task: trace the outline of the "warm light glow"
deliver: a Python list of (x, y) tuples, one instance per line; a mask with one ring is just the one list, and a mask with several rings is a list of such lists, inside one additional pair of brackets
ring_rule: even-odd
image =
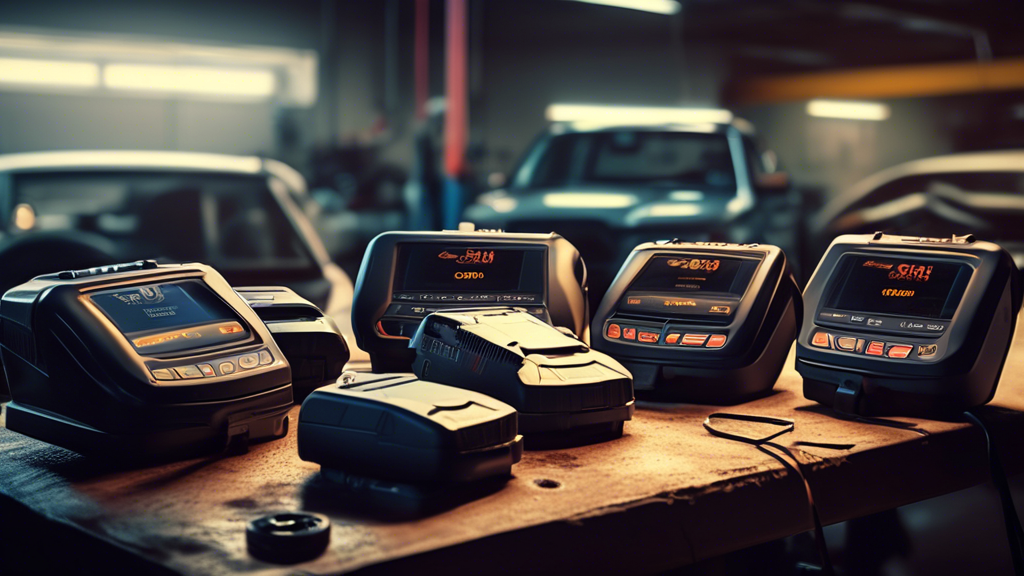
[(99, 85), (99, 68), (95, 63), (89, 62), (31, 59), (0, 58), (0, 83), (93, 88)]
[(491, 203), (491, 207), (495, 212), (506, 213), (513, 211), (517, 207), (518, 203), (515, 198), (507, 197), (501, 197), (499, 198), (495, 198)]
[(656, 204), (649, 207), (647, 214), (648, 217), (684, 217), (693, 216), (701, 213), (703, 208), (698, 204)]
[(733, 115), (730, 111), (722, 109), (706, 108), (642, 107), (571, 104), (552, 104), (547, 107), (546, 116), (550, 122), (577, 122), (601, 124), (634, 125), (687, 124), (709, 123), (714, 124), (726, 124), (732, 121)]
[(19, 204), (15, 207), (13, 221), (14, 225), (17, 229), (26, 231), (34, 228), (36, 221), (36, 215), (34, 210), (30, 205), (22, 203), (24, 204)]
[(136, 64), (109, 64), (104, 67), (103, 80), (106, 87), (111, 89), (194, 94), (256, 98), (266, 98), (274, 94), (276, 82), (274, 74), (267, 70), (190, 66)]
[(667, 15), (671, 15), (679, 13), (681, 9), (680, 3), (676, 0), (575, 0), (575, 1), (614, 7), (624, 8)]
[(818, 100), (812, 100), (807, 103), (806, 112), (811, 116), (817, 117), (875, 121), (883, 121), (890, 117), (890, 106), (881, 103), (858, 101)]
[(29, 168), (73, 168), (77, 167), (96, 168), (108, 167), (115, 168), (170, 168), (232, 172), (259, 173), (262, 167), (262, 161), (256, 157), (237, 156), (203, 153), (151, 151), (69, 151), (65, 152), (47, 152), (0, 155), (0, 170), (7, 170)]
[(588, 208), (605, 209), (630, 207), (637, 202), (636, 196), (629, 194), (607, 193), (550, 193), (543, 196), (543, 203), (546, 207), (555, 208)]
[(704, 195), (702, 191), (684, 190), (677, 190), (669, 193), (669, 199), (675, 201), (700, 201), (704, 199)]

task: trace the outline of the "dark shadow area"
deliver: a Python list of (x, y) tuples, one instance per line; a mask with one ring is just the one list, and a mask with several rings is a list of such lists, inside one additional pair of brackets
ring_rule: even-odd
[(424, 518), (444, 512), (499, 491), (507, 484), (509, 478), (496, 478), (458, 485), (417, 485), (371, 479), (333, 472), (331, 476), (340, 481), (327, 479), (322, 473), (311, 477), (301, 488), (302, 508), (334, 516), (343, 516), (362, 522), (401, 522)]
[(96, 575), (123, 574), (143, 574), (157, 576), (173, 576), (177, 573), (106, 541), (97, 539), (70, 525), (45, 519), (19, 503), (4, 496), (0, 495), (0, 560), (0, 575), (42, 575), (65, 574)]

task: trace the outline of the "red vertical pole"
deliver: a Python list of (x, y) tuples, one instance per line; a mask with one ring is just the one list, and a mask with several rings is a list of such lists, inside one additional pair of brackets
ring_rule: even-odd
[(429, 42), (430, 0), (416, 0), (414, 19), (414, 77), (415, 99), (415, 115), (417, 119), (422, 120), (426, 118), (426, 104), (429, 97)]
[(467, 0), (447, 0), (446, 61), (446, 102), (444, 138), (445, 142), (444, 165), (448, 176), (456, 178), (463, 174), (464, 167), (464, 156), (468, 135), (468, 97), (467, 72), (468, 68), (467, 53), (468, 42), (467, 27)]

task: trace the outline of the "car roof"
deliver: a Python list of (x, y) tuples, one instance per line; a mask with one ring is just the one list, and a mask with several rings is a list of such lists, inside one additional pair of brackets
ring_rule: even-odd
[(731, 123), (700, 122), (696, 123), (675, 123), (653, 124), (617, 124), (606, 122), (589, 122), (581, 121), (552, 123), (547, 130), (549, 134), (556, 135), (570, 133), (590, 133), (627, 131), (634, 132), (668, 132), (725, 134), (731, 128), (735, 128), (742, 133), (753, 136), (753, 125), (741, 118), (735, 118)]
[(252, 156), (176, 151), (122, 150), (81, 150), (20, 153), (0, 155), (0, 172), (99, 171), (191, 171), (227, 174), (252, 175), (269, 174), (279, 177), (289, 185), (301, 191), (305, 189), (304, 181), (300, 174), (286, 164), (273, 160)]
[(839, 215), (847, 207), (859, 201), (876, 189), (891, 182), (907, 177), (934, 174), (1002, 172), (1024, 172), (1024, 149), (1015, 149), (951, 154), (914, 160), (893, 166), (876, 173), (858, 182), (826, 204), (819, 213), (818, 218), (822, 226)]

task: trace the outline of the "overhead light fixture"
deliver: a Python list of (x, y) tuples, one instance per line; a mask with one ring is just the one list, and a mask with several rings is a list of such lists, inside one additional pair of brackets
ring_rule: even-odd
[(33, 59), (9, 58), (0, 58), (0, 83), (48, 86), (60, 86), (86, 88), (99, 86), (99, 68), (97, 64), (91, 62)]
[(275, 93), (276, 81), (274, 74), (268, 70), (194, 66), (135, 64), (119, 64), (106, 64), (103, 73), (103, 83), (108, 89), (187, 94), (197, 94), (222, 97), (267, 98)]
[(882, 121), (888, 119), (890, 115), (890, 108), (887, 104), (874, 102), (856, 101), (826, 100), (816, 99), (808, 102), (806, 108), (807, 114), (816, 117), (871, 121)]
[(599, 5), (622, 8), (667, 15), (673, 15), (679, 13), (682, 8), (681, 4), (676, 0), (575, 0), (575, 1)]
[(729, 110), (709, 108), (645, 107), (572, 104), (552, 104), (547, 107), (546, 116), (550, 122), (575, 122), (597, 124), (632, 125), (689, 124), (726, 124), (732, 121), (733, 115)]

